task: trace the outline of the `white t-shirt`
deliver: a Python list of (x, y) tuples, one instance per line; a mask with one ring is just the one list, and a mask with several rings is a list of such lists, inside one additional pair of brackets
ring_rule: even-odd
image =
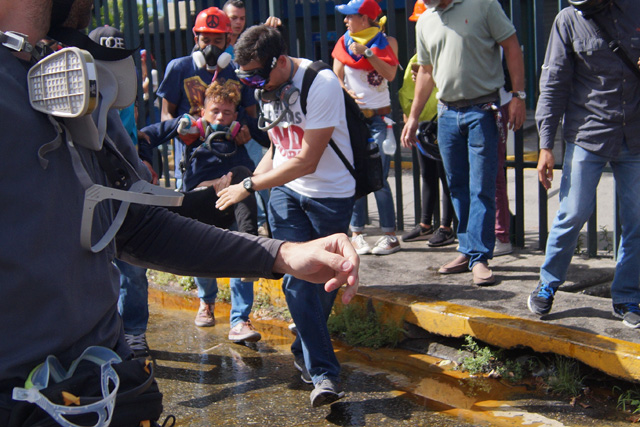
[(388, 81), (385, 79), (375, 70), (368, 71), (360, 69), (356, 69), (348, 66), (344, 66), (345, 80), (345, 86), (349, 89), (353, 90), (359, 97), (358, 101), (363, 102), (359, 107), (365, 109), (375, 109), (390, 106), (390, 95), (388, 89)]
[[(352, 165), (353, 157), (346, 120), (343, 93), (337, 77), (330, 68), (319, 72), (310, 87), (307, 99), (307, 116), (302, 113), (299, 100), (290, 106), (291, 114), (286, 117), (276, 126), (269, 131), (269, 136), (275, 147), (275, 153), (272, 167), (276, 168), (295, 156), (300, 152), (305, 129), (318, 129), (335, 127), (331, 137)], [(304, 196), (314, 198), (345, 198), (355, 195), (355, 180), (332, 148), (328, 144), (314, 173), (306, 175), (284, 185)], [(283, 107), (279, 102), (263, 103), (263, 113), (267, 119), (276, 120)], [(295, 87), (301, 88), (304, 74), (311, 61), (303, 58), (292, 80)]]

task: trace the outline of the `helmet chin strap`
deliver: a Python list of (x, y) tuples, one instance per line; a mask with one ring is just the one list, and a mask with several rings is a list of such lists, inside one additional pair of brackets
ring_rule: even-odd
[(54, 28), (61, 27), (62, 25), (67, 19), (71, 10), (74, 0), (53, 0), (52, 4), (50, 28)]

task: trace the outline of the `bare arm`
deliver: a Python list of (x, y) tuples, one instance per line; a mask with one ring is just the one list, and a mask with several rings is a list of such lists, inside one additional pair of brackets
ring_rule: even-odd
[(346, 90), (353, 99), (359, 104), (364, 104), (358, 99), (362, 98), (357, 95), (355, 91), (349, 89), (345, 86), (344, 79), (345, 74), (344, 69), (345, 65), (337, 59), (334, 59), (333, 64), (333, 69), (334, 73), (338, 76), (339, 81), (344, 90)]
[(164, 121), (169, 120), (175, 118), (175, 114), (177, 110), (177, 105), (170, 102), (163, 98), (162, 100), (161, 113), (161, 120)]
[[(294, 157), (290, 159), (279, 167), (267, 170), (263, 173), (255, 173), (252, 179), (254, 190), (261, 190), (271, 188), (285, 184), (298, 178), (315, 172), (317, 166), (328, 144), (334, 129), (333, 127), (327, 128), (305, 130), (300, 152)], [(240, 201), (247, 197), (250, 194), (243, 188), (242, 184), (235, 184), (221, 191), (216, 206), (218, 209), (223, 210)], [(260, 164), (258, 169), (262, 172), (264, 157)]]
[[(369, 62), (381, 76), (390, 82), (394, 80), (397, 72), (397, 65), (390, 65), (378, 57), (375, 54), (369, 58), (367, 58)], [(367, 46), (354, 42), (348, 47), (354, 54), (363, 55), (367, 47)], [(398, 45), (397, 40), (393, 37), (386, 37), (396, 57), (398, 50)]]
[[(516, 33), (500, 43), (504, 50), (504, 54), (512, 84), (513, 91), (524, 91), (524, 65), (523, 56)], [(526, 110), (525, 101), (514, 97), (509, 105), (509, 129), (518, 130), (524, 123), (526, 115)]]
[(415, 135), (418, 128), (419, 121), (419, 117), (435, 86), (432, 75), (433, 65), (421, 65), (418, 70), (414, 94), (414, 99), (411, 107), (411, 111), (409, 117), (404, 126), (401, 137), (401, 141), (404, 146), (409, 146), (414, 144), (418, 141)]

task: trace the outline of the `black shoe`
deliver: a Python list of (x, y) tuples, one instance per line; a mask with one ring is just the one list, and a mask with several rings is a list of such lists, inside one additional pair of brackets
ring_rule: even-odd
[(301, 380), (307, 384), (312, 384), (313, 382), (310, 374), (306, 367), (303, 356), (301, 355), (299, 356), (294, 356), (294, 364), (295, 368), (299, 370), (301, 373)]
[(540, 315), (545, 315), (549, 313), (552, 307), (554, 296), (556, 289), (539, 282), (537, 288), (529, 295), (527, 305), (532, 313)]
[(413, 229), (406, 233), (402, 235), (402, 241), (405, 242), (424, 240), (429, 239), (434, 233), (434, 229), (432, 225), (427, 228), (423, 227), (421, 224), (417, 224)]
[(455, 241), (455, 238), (453, 230), (448, 230), (444, 228), (440, 227), (435, 232), (428, 242), (428, 246), (433, 247), (438, 247), (446, 245), (451, 244)]
[(638, 304), (630, 303), (622, 303), (620, 304), (613, 304), (613, 314), (617, 317), (623, 319), (623, 324), (631, 328), (640, 328), (640, 308)]
[(329, 379), (324, 379), (317, 384), (316, 383), (314, 390), (311, 392), (310, 397), (311, 403), (313, 407), (318, 407), (324, 405), (330, 404), (344, 397), (345, 393), (341, 389), (339, 384)]

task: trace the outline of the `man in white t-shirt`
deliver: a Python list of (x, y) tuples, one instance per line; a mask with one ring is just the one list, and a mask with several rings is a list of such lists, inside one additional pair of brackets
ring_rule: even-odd
[[(285, 41), (275, 28), (263, 25), (251, 27), (242, 34), (235, 46), (236, 60), (240, 68), (236, 73), (243, 83), (256, 89), (261, 102), (262, 114), (272, 145), (256, 168), (253, 177), (245, 179), (243, 183), (230, 186), (220, 192), (216, 207), (224, 209), (241, 200), (254, 191), (271, 188), (269, 203), (269, 221), (273, 236), (282, 240), (299, 242), (348, 230), (354, 199), (355, 181), (333, 149), (328, 147), (329, 139), (333, 140), (349, 161), (354, 162), (346, 121), (343, 92), (337, 76), (329, 69), (320, 71), (309, 88), (306, 116), (302, 111), (298, 97), (305, 72), (311, 61), (286, 55)], [(303, 381), (315, 384), (311, 395), (311, 402), (314, 407), (331, 403), (343, 397), (340, 385), (340, 366), (335, 356), (326, 322), (331, 311), (336, 294), (324, 292), (321, 285), (315, 285), (286, 275), (283, 280), (283, 288), (289, 309), (298, 331), (292, 347), (296, 366), (301, 372)]]

